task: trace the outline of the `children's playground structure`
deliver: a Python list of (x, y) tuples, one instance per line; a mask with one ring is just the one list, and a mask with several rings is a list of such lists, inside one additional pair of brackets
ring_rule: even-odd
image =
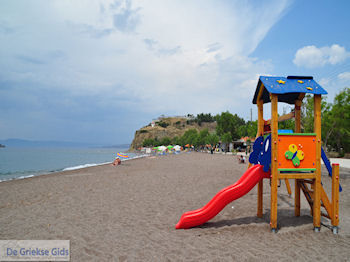
[[(184, 213), (177, 224), (175, 229), (185, 229), (201, 225), (216, 216), (226, 205), (248, 193), (257, 184), (257, 217), (263, 217), (263, 179), (270, 179), (271, 190), (270, 225), (272, 232), (277, 232), (277, 197), (279, 181), (284, 180), (289, 194), (291, 194), (289, 179), (295, 179), (294, 206), (295, 216), (300, 216), (300, 203), (301, 191), (309, 204), (313, 218), (314, 231), (319, 233), (321, 225), (321, 215), (331, 220), (333, 233), (338, 233), (339, 215), (339, 193), (342, 189), (339, 183), (339, 164), (331, 165), (321, 146), (321, 96), (328, 93), (311, 77), (301, 76), (276, 77), (266, 76), (260, 76), (252, 103), (258, 106), (258, 129), (252, 152), (249, 157), (249, 164), (248, 168), (241, 178), (234, 184), (227, 187), (218, 192), (211, 201), (202, 208)], [(303, 99), (306, 93), (313, 94), (314, 104), (314, 133), (301, 133), (301, 107)], [(331, 200), (329, 199), (321, 181), (321, 158), (327, 169), (332, 182)], [(283, 102), (294, 106), (292, 113), (278, 117), (278, 102)], [(295, 130), (278, 130), (278, 122), (286, 120), (295, 118)], [(271, 119), (264, 121), (263, 116), (263, 104), (271, 102)]]

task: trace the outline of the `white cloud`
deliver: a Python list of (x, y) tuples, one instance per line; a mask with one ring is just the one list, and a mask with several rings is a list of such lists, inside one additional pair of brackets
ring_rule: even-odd
[(350, 57), (350, 53), (343, 47), (336, 44), (331, 45), (333, 46), (327, 46), (319, 48), (313, 45), (303, 47), (297, 50), (295, 57), (293, 61), (295, 65), (302, 67), (311, 68), (321, 67), (327, 64), (335, 65), (343, 62)]
[(350, 72), (345, 72), (338, 74), (338, 78), (341, 80), (350, 80)]
[[(132, 111), (135, 107), (140, 112), (148, 112), (156, 116), (160, 113), (171, 114), (210, 112), (214, 113), (229, 110), (242, 114), (246, 112), (245, 106), (251, 102), (259, 74), (268, 73), (272, 66), (268, 63), (251, 58), (250, 55), (272, 27), (287, 10), (290, 1), (270, 0), (260, 4), (255, 1), (176, 1), (168, 0), (136, 1), (92, 0), (87, 4), (85, 0), (60, 0), (42, 1), (11, 2), (1, 7), (0, 14), (5, 25), (12, 30), (11, 34), (0, 31), (0, 40), (2, 44), (0, 51), (0, 80), (22, 87), (25, 94), (27, 83), (44, 91), (62, 94), (67, 101), (88, 95), (96, 98), (95, 105), (91, 99), (90, 110), (103, 108), (111, 113), (120, 109)], [(60, 108), (50, 107), (52, 119)], [(79, 107), (80, 100), (75, 100), (75, 105)], [(51, 101), (56, 96), (48, 96)], [(59, 54), (56, 58), (51, 54)], [(332, 55), (333, 60), (338, 56)]]
[(328, 78), (322, 78), (317, 82), (323, 87), (327, 86), (330, 82), (331, 80)]

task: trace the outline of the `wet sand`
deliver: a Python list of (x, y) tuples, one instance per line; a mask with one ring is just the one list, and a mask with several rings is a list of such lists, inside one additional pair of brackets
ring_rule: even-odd
[[(200, 227), (187, 230), (175, 230), (175, 226), (183, 212), (199, 208), (206, 204), (219, 190), (237, 181), (247, 168), (245, 164), (238, 164), (236, 158), (231, 155), (196, 153), (182, 153), (184, 154), (138, 159), (124, 162), (119, 166), (106, 165), (19, 180), (0, 183), (0, 239), (69, 239), (71, 243), (71, 261), (274, 261), (350, 261), (350, 170), (341, 168), (340, 181), (344, 190), (340, 195), (340, 230), (338, 235), (334, 235), (328, 227), (330, 223), (328, 219), (322, 218), (323, 225), (320, 233), (314, 233), (309, 206), (303, 196), (300, 217), (294, 217), (294, 198), (288, 195), (284, 183), (279, 187), (278, 210), (278, 221), (280, 229), (277, 234), (270, 233), (269, 226), (270, 190), (268, 179), (264, 181), (264, 218), (256, 218), (257, 197), (255, 188), (245, 196), (231, 203), (212, 220)], [(323, 169), (322, 180), (327, 192), (330, 193), (331, 180)], [(294, 194), (294, 184), (291, 180), (292, 190)]]

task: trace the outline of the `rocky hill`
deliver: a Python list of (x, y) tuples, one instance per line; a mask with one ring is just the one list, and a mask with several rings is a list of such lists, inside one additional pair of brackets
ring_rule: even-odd
[(144, 140), (149, 138), (156, 139), (160, 140), (165, 137), (173, 138), (177, 136), (178, 137), (182, 136), (187, 130), (191, 129), (195, 129), (199, 131), (205, 128), (208, 128), (209, 132), (214, 132), (216, 127), (216, 122), (207, 123), (209, 122), (204, 122), (199, 125), (192, 119), (177, 117), (169, 117), (165, 118), (162, 118), (154, 122), (152, 126), (151, 122), (148, 126), (143, 127), (135, 132), (135, 135), (130, 147), (130, 150), (135, 150), (142, 146)]

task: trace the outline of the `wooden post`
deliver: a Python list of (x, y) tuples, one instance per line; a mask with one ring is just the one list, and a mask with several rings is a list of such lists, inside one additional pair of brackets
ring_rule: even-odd
[(314, 131), (316, 134), (316, 177), (314, 181), (314, 186), (313, 217), (313, 221), (314, 227), (316, 232), (318, 232), (320, 228), (321, 216), (321, 209), (320, 211), (321, 203), (321, 95), (316, 95), (315, 93), (314, 98)]
[(278, 105), (277, 107), (278, 102), (278, 98), (277, 94), (271, 94), (271, 151), (271, 155), (272, 153), (271, 160), (271, 202), (270, 226), (273, 231), (277, 231), (277, 203), (278, 171), (277, 157), (278, 149)]
[[(263, 100), (259, 100), (257, 101), (258, 109), (258, 130), (257, 137), (263, 135), (264, 131), (264, 127), (263, 110)], [(258, 184), (258, 194), (257, 213), (257, 217), (261, 218), (263, 215), (263, 180), (260, 180)]]
[(333, 164), (332, 167), (332, 216), (331, 220), (332, 226), (337, 227), (339, 224), (339, 164)]
[[(302, 101), (300, 100), (296, 100), (295, 103), (295, 133), (301, 133), (301, 109)], [(295, 216), (300, 216), (300, 186), (298, 182), (298, 179), (295, 179)]]

